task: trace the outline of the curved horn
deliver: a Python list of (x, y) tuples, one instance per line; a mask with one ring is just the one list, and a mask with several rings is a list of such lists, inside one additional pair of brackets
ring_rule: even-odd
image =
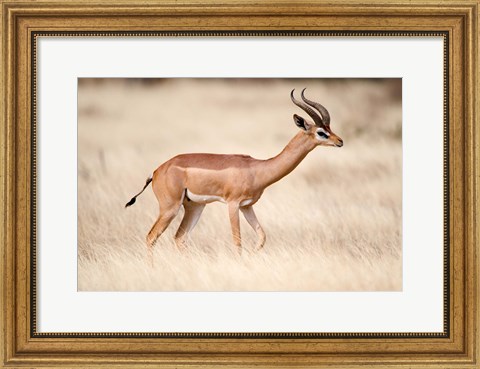
[(294, 93), (295, 89), (294, 88), (291, 92), (291, 99), (293, 103), (305, 111), (314, 121), (317, 126), (319, 126), (323, 125), (322, 119), (310, 106), (305, 103), (301, 101), (296, 100), (294, 97)]
[(329, 126), (330, 122), (330, 117), (329, 113), (325, 107), (319, 103), (312, 101), (304, 97), (304, 92), (307, 88), (304, 88), (301, 93), (301, 98), (302, 96), (303, 101), (315, 108), (319, 111), (322, 117), (322, 121), (324, 125)]

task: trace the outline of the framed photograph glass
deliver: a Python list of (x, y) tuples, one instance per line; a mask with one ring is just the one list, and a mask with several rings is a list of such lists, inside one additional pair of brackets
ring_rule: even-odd
[(360, 365), (475, 367), (478, 357), (478, 230), (476, 225), (478, 148), (477, 106), (478, 64), (478, 2), (385, 4), (377, 1), (361, 9), (355, 1), (334, 5), (322, 1), (294, 4), (284, 2), (183, 4), (19, 2), (2, 2), (3, 42), (2, 179), (3, 210), (2, 359), (6, 366), (226, 366), (312, 366), (355, 367)]

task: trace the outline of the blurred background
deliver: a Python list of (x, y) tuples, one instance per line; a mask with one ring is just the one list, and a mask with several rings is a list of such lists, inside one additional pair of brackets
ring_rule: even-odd
[[(78, 83), (78, 272), (79, 290), (196, 291), (379, 291), (402, 290), (401, 214), (402, 184), (402, 152), (401, 79), (82, 79)], [(298, 95), (305, 86), (307, 98), (321, 102), (331, 112), (331, 129), (345, 141), (342, 148), (318, 147), (289, 175), (267, 189), (254, 209), (268, 237), (263, 251), (252, 252), (256, 235), (242, 218), (241, 228), (245, 253), (239, 261), (232, 244), (226, 205), (218, 203), (208, 205), (192, 234), (187, 252), (181, 253), (174, 248), (173, 236), (182, 217), (181, 213), (156, 243), (154, 269), (147, 267), (145, 237), (158, 215), (158, 205), (150, 187), (138, 198), (134, 206), (124, 210), (125, 203), (142, 188), (147, 177), (162, 163), (178, 154), (197, 152), (247, 154), (259, 159), (266, 159), (278, 154), (298, 130), (292, 119), (294, 113), (310, 118), (290, 101), (290, 92), (294, 87)]]

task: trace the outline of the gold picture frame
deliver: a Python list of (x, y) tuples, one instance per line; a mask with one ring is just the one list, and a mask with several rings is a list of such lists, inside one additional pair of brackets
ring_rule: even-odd
[[(480, 155), (478, 115), (478, 31), (479, 1), (371, 1), (365, 4), (357, 1), (330, 2), (321, 0), (302, 2), (267, 0), (259, 4), (252, 1), (70, 1), (1, 1), (2, 33), (2, 86), (0, 140), (1, 181), (0, 192), (2, 200), (1, 223), (1, 318), (2, 366), (7, 367), (174, 367), (325, 367), (365, 367), (477, 368), (479, 362), (480, 330), (478, 302), (480, 298), (479, 267), (479, 229), (478, 225), (479, 199), (478, 172)], [(35, 226), (35, 139), (36, 90), (35, 85), (35, 42), (38, 35), (94, 35), (98, 36), (143, 35), (155, 32), (184, 36), (201, 34), (224, 35), (247, 32), (252, 35), (296, 34), (300, 32), (340, 32), (344, 35), (388, 35), (393, 33), (408, 36), (432, 33), (445, 36), (446, 82), (448, 86), (444, 101), (447, 151), (444, 156), (448, 192), (445, 201), (449, 211), (445, 221), (448, 225), (445, 250), (445, 311), (444, 332), (437, 334), (396, 334), (382, 333), (322, 334), (258, 333), (238, 334), (231, 332), (212, 334), (181, 333), (173, 334), (139, 334), (89, 333), (59, 334), (37, 333), (35, 317)]]

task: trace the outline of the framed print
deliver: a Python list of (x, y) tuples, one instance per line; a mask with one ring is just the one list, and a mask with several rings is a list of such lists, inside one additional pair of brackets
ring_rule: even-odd
[(2, 213), (2, 365), (6, 367), (148, 367), (356, 367), (360, 366), (474, 368), (478, 365), (479, 340), (478, 225), (478, 1), (433, 2), (317, 2), (171, 2), (1, 1), (2, 27)]

